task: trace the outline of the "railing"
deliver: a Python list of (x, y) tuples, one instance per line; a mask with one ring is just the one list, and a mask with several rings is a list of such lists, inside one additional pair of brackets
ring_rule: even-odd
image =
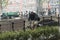
[[(0, 21), (0, 32), (7, 31), (15, 31), (24, 30), (24, 32), (26, 28), (24, 27), (26, 26), (25, 23), (28, 23), (23, 19), (17, 19), (19, 20), (13, 19), (15, 20), (10, 20)], [(45, 18), (46, 19), (55, 20), (58, 22), (58, 26), (60, 26), (60, 19), (59, 14), (56, 18), (56, 16), (46, 16), (48, 17), (44, 16), (40, 17), (40, 21), (43, 20), (43, 25), (44, 23)], [(32, 28), (34, 28), (33, 26)], [(29, 22), (29, 21), (28, 20), (28, 22)], [(30, 22), (30, 24), (31, 24), (31, 23)]]
[(44, 20), (47, 19), (53, 20), (57, 22), (58, 22), (58, 27), (60, 24), (60, 16), (59, 15), (57, 16), (46, 16), (48, 17), (44, 16), (43, 16), (39, 18), (43, 20), (43, 24), (44, 24)]

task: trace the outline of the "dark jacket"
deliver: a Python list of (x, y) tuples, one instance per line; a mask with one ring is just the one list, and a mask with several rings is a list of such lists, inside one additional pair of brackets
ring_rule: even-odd
[(31, 12), (29, 15), (29, 20), (34, 20), (35, 16), (35, 13)]
[(36, 13), (32, 12), (30, 13), (29, 14), (29, 20), (35, 20), (39, 21), (40, 19)]

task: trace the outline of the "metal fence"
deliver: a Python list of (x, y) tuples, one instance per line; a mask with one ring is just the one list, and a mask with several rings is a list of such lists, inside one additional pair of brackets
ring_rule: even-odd
[(60, 15), (57, 16), (43, 16), (39, 18), (42, 20), (43, 20), (43, 24), (44, 24), (44, 20), (47, 19), (53, 20), (57, 22), (59, 27), (60, 23)]
[[(4, 20), (0, 21), (0, 32), (7, 31), (15, 31), (24, 30), (24, 32), (26, 28), (24, 27), (26, 26), (25, 23), (28, 23), (23, 19), (14, 20), (16, 19), (12, 20), (8, 20), (2, 21)], [(40, 21), (43, 20), (43, 24), (44, 24), (44, 20), (47, 19), (54, 20), (58, 22), (58, 26), (60, 26), (60, 19), (59, 14), (56, 18), (56, 16), (44, 16), (40, 17)], [(32, 28), (34, 28), (33, 26)], [(29, 22), (29, 21), (28, 20), (28, 22)], [(30, 24), (31, 24), (31, 23), (30, 22)]]

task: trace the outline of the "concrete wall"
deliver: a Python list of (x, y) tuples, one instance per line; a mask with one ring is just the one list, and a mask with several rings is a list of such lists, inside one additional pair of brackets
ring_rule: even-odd
[[(23, 30), (24, 24), (24, 20), (20, 19), (16, 20), (6, 20), (8, 21), (4, 20), (0, 21), (0, 26), (1, 24), (0, 29), (0, 31), (3, 31), (1, 32), (6, 31), (12, 31), (14, 29), (16, 31)], [(12, 22), (14, 22), (13, 29), (12, 28)]]

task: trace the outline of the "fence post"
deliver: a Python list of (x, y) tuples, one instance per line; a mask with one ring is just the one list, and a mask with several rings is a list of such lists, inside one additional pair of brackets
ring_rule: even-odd
[(0, 34), (1, 32), (1, 23), (0, 25)]
[(14, 22), (12, 22), (12, 31), (14, 31)]
[(43, 26), (44, 24), (44, 16), (43, 18)]
[(25, 21), (24, 19), (24, 23), (23, 26), (24, 24), (23, 29), (25, 33)]
[(58, 15), (58, 27), (59, 25), (59, 13)]
[(52, 21), (52, 17), (51, 15), (51, 19)]

